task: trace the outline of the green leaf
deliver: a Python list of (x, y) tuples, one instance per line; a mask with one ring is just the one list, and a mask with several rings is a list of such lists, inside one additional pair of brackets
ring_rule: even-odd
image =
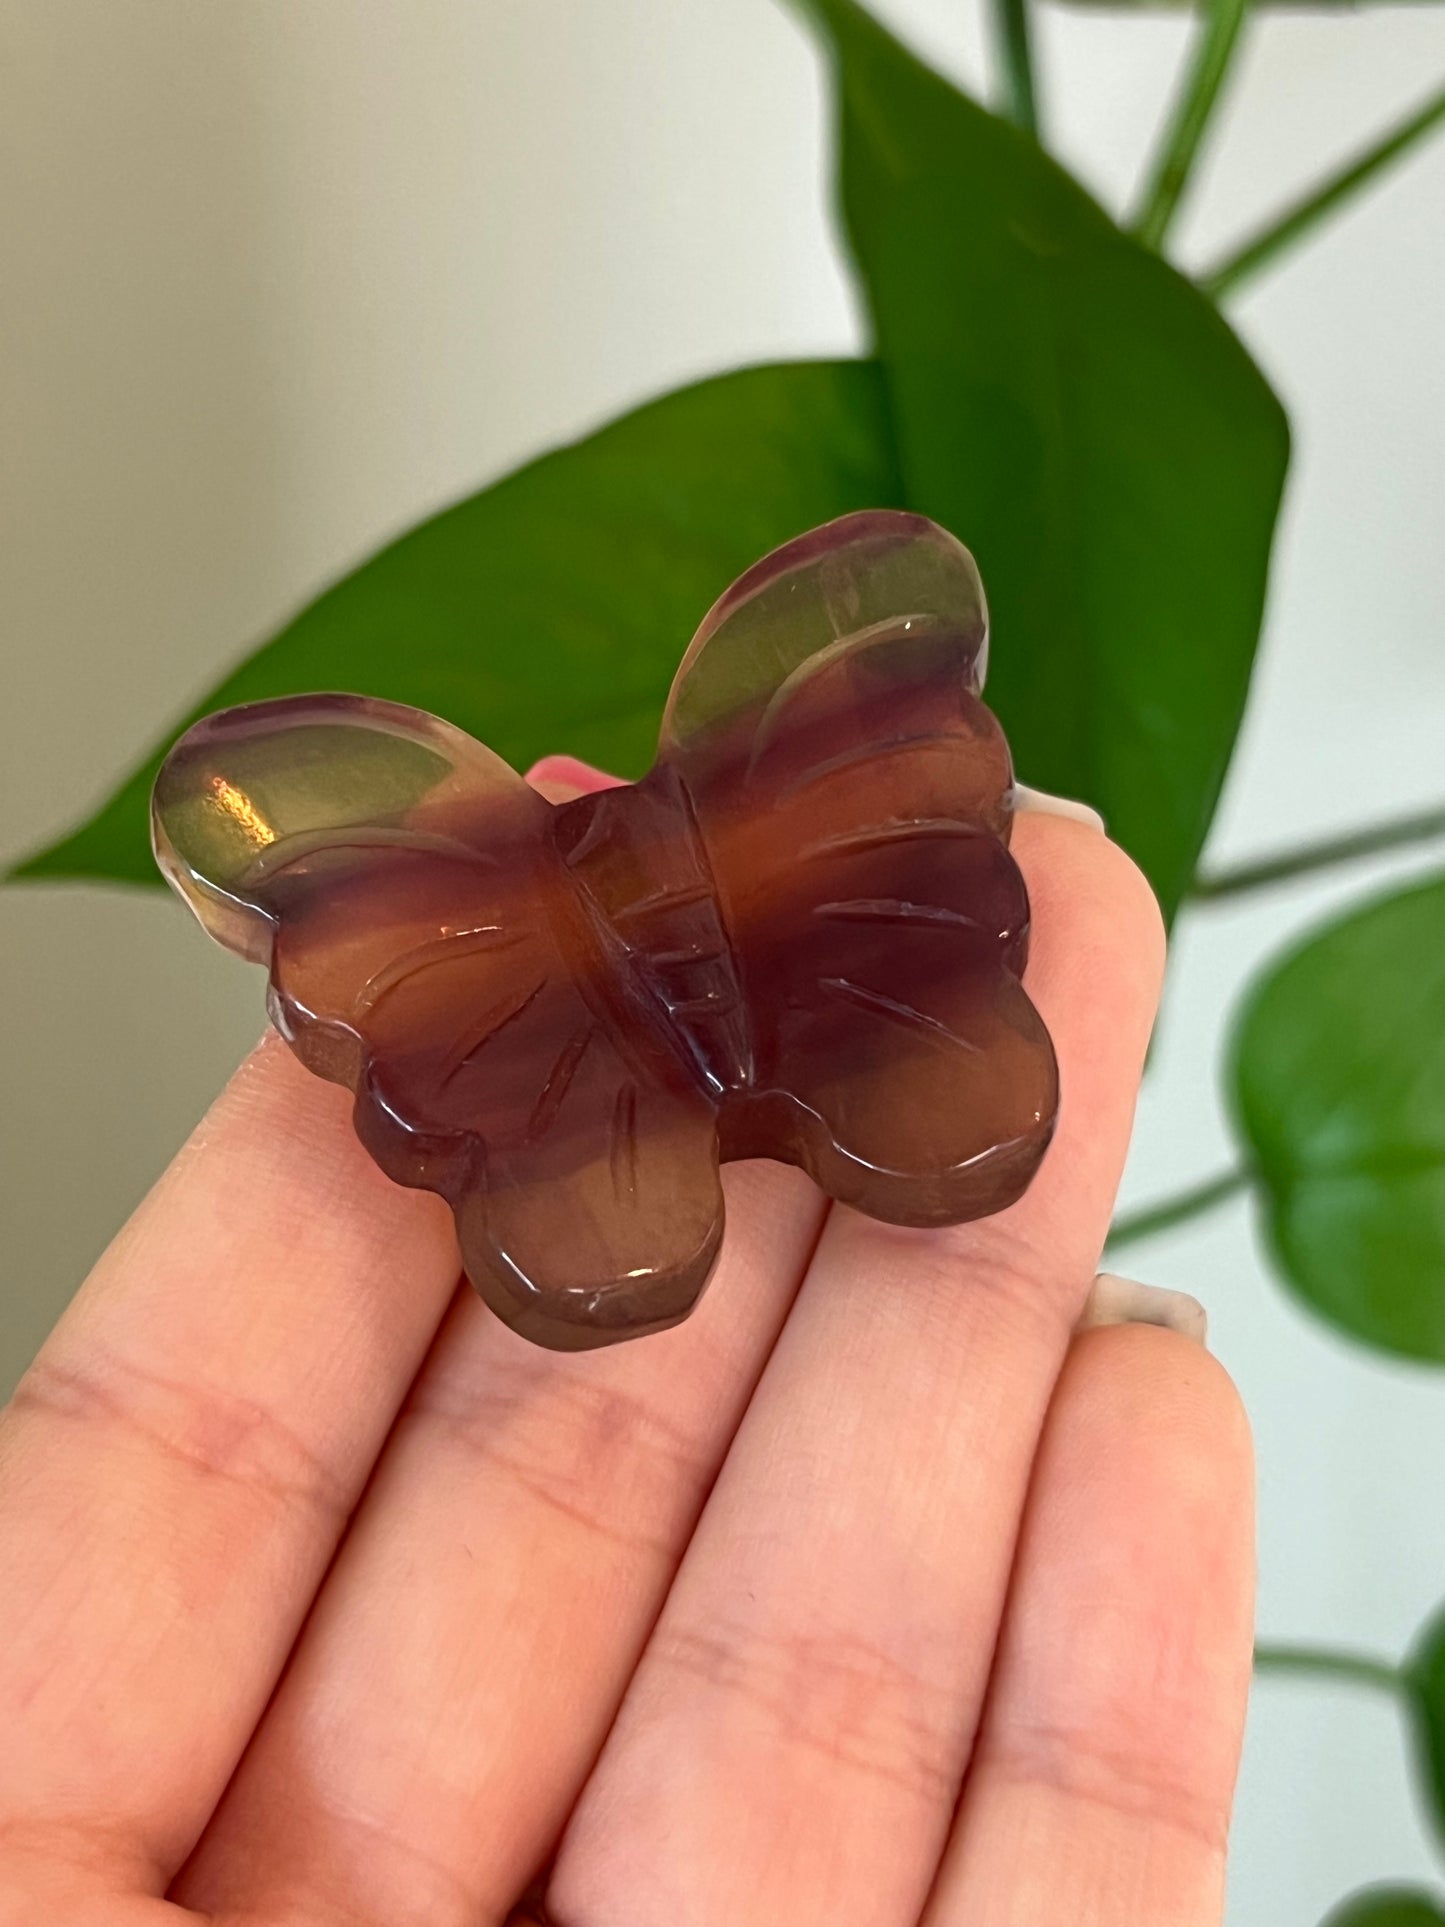
[(1027, 782), (1091, 801), (1146, 871), (1170, 912), (1191, 880), (1242, 714), (1262, 610), (1269, 551), (1289, 447), (1282, 407), (1214, 306), (1185, 279), (1131, 238), (1025, 134), (974, 104), (910, 54), (852, 0), (797, 0), (825, 30), (840, 67), (843, 211), (876, 326), (911, 504), (952, 528), (977, 554), (992, 609), (994, 642), (990, 691)]
[(148, 845), (148, 795), (159, 761), (176, 734), (196, 716), (230, 704), (305, 691), (345, 690), (407, 702), (437, 712), (479, 737), (520, 769), (548, 751), (566, 750), (624, 774), (639, 774), (651, 762), (663, 700), (683, 649), (715, 596), (765, 551), (812, 526), (860, 507), (903, 505), (882, 382), (871, 362), (815, 362), (759, 367), (715, 378), (652, 402), (571, 447), (550, 454), (442, 513), (390, 545), (321, 596), (166, 732), (137, 770), (83, 828), (22, 864), (15, 874), (157, 881)]
[(1329, 1914), (1322, 1927), (1445, 1927), (1445, 1913), (1432, 1895), (1422, 1889), (1391, 1885), (1372, 1887), (1361, 1891), (1350, 1897)]
[(1445, 1610), (1441, 1611), (1425, 1626), (1403, 1671), (1416, 1747), (1419, 1778), (1437, 1840), (1445, 1845)]
[(1445, 876), (1372, 902), (1315, 934), (1274, 966), (1252, 990), (1237, 1023), (1232, 1066), (1232, 1101), (1265, 1197), (1268, 1233), (1286, 1279), (1307, 1304), (1330, 1323), (1380, 1349), (1433, 1362), (1445, 1361)]

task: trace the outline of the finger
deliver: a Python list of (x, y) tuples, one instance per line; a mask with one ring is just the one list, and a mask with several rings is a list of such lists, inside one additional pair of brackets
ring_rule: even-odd
[(190, 1849), (259, 1716), (374, 1458), (452, 1292), (457, 1251), (444, 1206), (386, 1180), (354, 1140), (346, 1095), (308, 1075), (273, 1038), (242, 1067), (187, 1146), (107, 1252), (26, 1376), (0, 1423), (0, 1815), (13, 1854), (71, 1850), (158, 1890)]
[(1053, 1401), (1034, 1475), (989, 1703), (952, 1839), (927, 1918), (927, 1927), (1029, 1927), (1066, 1918), (1077, 1927), (1217, 1927), (1223, 1916), (1225, 1844), (1250, 1676), (1253, 1590), (1253, 1490), (1248, 1428), (1230, 1380), (1198, 1343), (1136, 1324), (1090, 1333), (1075, 1343)]
[(469, 1295), (459, 1300), (403, 1414), (278, 1695), (216, 1818), (174, 1891), (201, 1912), (270, 1919), (304, 1908), (307, 1921), (466, 1923), (499, 1918), (549, 1853), (603, 1740), (724, 1452), (804, 1268), (823, 1206), (798, 1172), (734, 1166), (725, 1176), (729, 1227), (716, 1275), (700, 1308), (677, 1330), (602, 1353), (547, 1354), (504, 1330)]
[(835, 1210), (599, 1764), (563, 1843), (548, 1906), (569, 1927), (803, 1918), (880, 1927), (916, 1921), (944, 1843), (986, 1678), (1027, 1477), (1044, 1410), (1105, 1233), (1157, 993), (1162, 947), (1153, 901), (1130, 863), (1097, 832), (1054, 816), (1020, 819), (1015, 844), (1033, 898), (1035, 943), (1027, 981), (1059, 1050), (1063, 1096), (1057, 1139), (1025, 1199), (996, 1218), (942, 1232), (908, 1232)]
[(717, 1272), (699, 1309), (677, 1330), (602, 1352), (558, 1356), (516, 1339), (463, 1293), (413, 1390), (283, 1684), (226, 1799), (174, 1892), (193, 1907), (228, 1917), (429, 1923), (499, 1919), (550, 1850), (602, 1741), (721, 1460), (815, 1244), (824, 1202), (800, 1172), (754, 1163), (727, 1169), (727, 1231)]
[(590, 794), (602, 789), (622, 786), (623, 780), (567, 754), (555, 754), (541, 758), (527, 773), (527, 781), (551, 802), (561, 803), (583, 794)]

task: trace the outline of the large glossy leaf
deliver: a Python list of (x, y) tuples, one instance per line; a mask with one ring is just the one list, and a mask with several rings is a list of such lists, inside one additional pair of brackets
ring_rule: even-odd
[[(631, 775), (650, 763), (664, 696), (692, 630), (717, 594), (759, 555), (809, 527), (859, 507), (903, 505), (881, 379), (869, 362), (818, 362), (760, 367), (709, 380), (646, 405), (574, 446), (550, 454), (417, 527), (322, 595), (213, 691), (193, 715), (242, 701), (312, 690), (346, 690), (404, 701), (443, 714), (522, 767), (549, 750), (566, 750)], [(160, 756), (189, 717), (178, 718), (127, 782), (82, 829), (23, 864), (17, 874), (156, 880), (148, 849), (147, 798)]]
[(1287, 422), (1277, 400), (1216, 309), (1194, 286), (1134, 241), (1026, 135), (982, 109), (913, 57), (852, 0), (796, 0), (824, 29), (840, 70), (843, 211), (877, 330), (910, 498), (975, 549), (990, 599), (995, 642), (990, 688), (1026, 780), (1096, 804), (1172, 910), (1192, 876), (1242, 714), (1261, 615), (1271, 537), (1288, 454)]
[(1436, 1362), (1445, 1361), (1445, 883), (1445, 876), (1374, 901), (1311, 937), (1267, 972), (1248, 998), (1235, 1031), (1232, 1072), (1233, 1102), (1264, 1193), (1269, 1236), (1288, 1282), (1309, 1305), (1329, 1322), (1381, 1349)]
[(1419, 1778), (1437, 1840), (1445, 1844), (1445, 1611), (1440, 1612), (1425, 1626), (1407, 1663), (1405, 1676), (1419, 1767)]
[(1321, 1927), (1445, 1927), (1445, 1912), (1433, 1896), (1422, 1889), (1391, 1885), (1368, 1888), (1350, 1897), (1328, 1915)]

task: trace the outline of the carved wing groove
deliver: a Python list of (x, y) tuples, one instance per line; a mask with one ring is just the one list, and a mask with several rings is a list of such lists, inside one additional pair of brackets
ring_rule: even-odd
[(778, 801), (785, 801), (803, 795), (817, 783), (837, 774), (865, 767), (878, 761), (895, 762), (903, 752), (931, 748), (956, 749), (957, 737), (950, 731), (940, 730), (886, 738), (857, 744), (806, 767), (779, 788)]
[(828, 835), (804, 846), (799, 854), (801, 860), (861, 854), (903, 843), (932, 838), (960, 838), (975, 839), (987, 833), (980, 824), (948, 817), (920, 816), (900, 819)]
[(342, 833), (322, 830), (293, 832), (267, 844), (255, 857), (248, 881), (253, 885), (272, 880), (297, 863), (315, 855), (342, 851), (365, 852), (384, 850), (416, 855), (442, 855), (478, 867), (497, 868), (498, 858), (456, 837), (401, 827), (376, 826), (358, 829), (353, 827)]
[(400, 985), (437, 966), (459, 962), (476, 955), (511, 948), (523, 939), (520, 932), (506, 931), (502, 925), (489, 925), (445, 934), (425, 944), (416, 946), (391, 961), (367, 980), (356, 1002), (355, 1013), (358, 1017), (372, 1012)]
[(637, 1088), (633, 1083), (626, 1083), (619, 1089), (615, 1100), (611, 1125), (610, 1166), (614, 1196), (620, 1199), (625, 1195), (629, 1201), (635, 1201), (638, 1189)]
[(814, 906), (812, 914), (817, 917), (848, 922), (893, 924), (929, 924), (975, 929), (980, 928), (978, 920), (960, 911), (944, 906), (887, 898), (860, 898), (820, 903)]
[(568, 1090), (597, 1031), (597, 1025), (593, 1023), (571, 1037), (556, 1058), (543, 1084), (541, 1092), (528, 1124), (526, 1134), (530, 1141), (537, 1142), (546, 1134), (557, 1117)]
[(818, 979), (819, 988), (832, 997), (917, 1032), (933, 1036), (941, 1042), (975, 1055), (981, 1054), (980, 1047), (937, 1019), (905, 1002), (844, 977), (830, 977)]
[(482, 1050), (529, 1008), (546, 986), (548, 979), (544, 976), (523, 997), (494, 1005), (477, 1024), (469, 1029), (458, 1048), (450, 1056), (439, 1081), (442, 1088), (446, 1088), (469, 1067)]

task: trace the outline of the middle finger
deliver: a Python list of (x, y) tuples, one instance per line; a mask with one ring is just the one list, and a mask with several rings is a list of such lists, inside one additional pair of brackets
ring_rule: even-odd
[(1158, 914), (1138, 872), (1098, 831), (1048, 815), (1020, 819), (1014, 844), (1034, 902), (1036, 940), (1027, 982), (1056, 1042), (1063, 1091), (1057, 1140), (1025, 1200), (997, 1217), (942, 1233), (907, 1232), (835, 1211), (559, 1856), (548, 1909), (568, 1927), (806, 1919), (894, 1927), (917, 1920), (942, 1847), (983, 1698), (1030, 1466), (1049, 1396), (1104, 1240), (1163, 966)]

